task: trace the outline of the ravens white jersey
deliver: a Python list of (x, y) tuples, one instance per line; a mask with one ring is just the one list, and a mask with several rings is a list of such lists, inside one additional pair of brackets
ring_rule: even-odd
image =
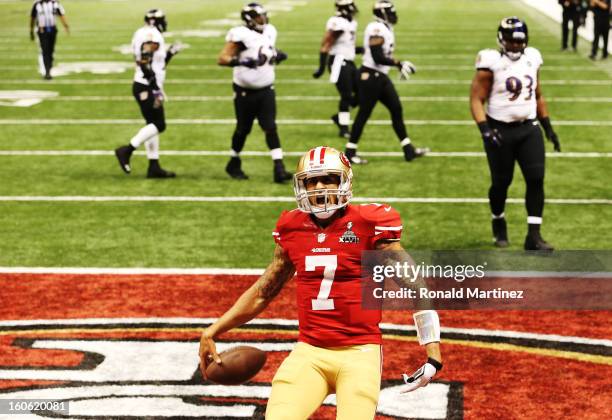
[(331, 55), (341, 55), (345, 60), (354, 61), (355, 57), (355, 41), (357, 29), (357, 22), (354, 20), (350, 21), (340, 16), (333, 16), (328, 21), (326, 25), (326, 30), (334, 32), (342, 31), (342, 33), (336, 40), (332, 46), (330, 52)]
[[(136, 62), (140, 61), (144, 45), (148, 43), (153, 43), (159, 45), (153, 55), (151, 66), (156, 78), (156, 82), (159, 88), (162, 89), (166, 74), (166, 48), (164, 38), (162, 34), (156, 27), (147, 25), (135, 31), (132, 41), (132, 49)], [(149, 84), (142, 71), (137, 63), (135, 72), (134, 81), (145, 85)]]
[(364, 45), (365, 51), (362, 62), (363, 66), (379, 71), (386, 74), (389, 72), (390, 66), (377, 64), (373, 59), (369, 45), (371, 37), (382, 37), (384, 40), (382, 47), (385, 56), (391, 56), (394, 50), (395, 37), (392, 28), (381, 22), (375, 21), (377, 22), (372, 22), (366, 27), (364, 35)]
[(540, 52), (535, 48), (527, 47), (519, 59), (514, 61), (497, 50), (486, 49), (479, 52), (476, 62), (476, 68), (490, 70), (493, 74), (493, 83), (491, 92), (488, 99), (486, 113), (494, 119), (505, 122), (513, 122), (537, 118), (537, 107), (535, 90), (538, 84), (538, 71), (543, 62)]
[(270, 59), (275, 56), (275, 45), (277, 34), (275, 27), (270, 24), (266, 24), (262, 33), (250, 29), (245, 26), (233, 27), (228, 33), (226, 37), (226, 41), (241, 44), (242, 51), (239, 52), (238, 59), (243, 60), (250, 58), (258, 61), (262, 55), (265, 56), (265, 63), (255, 68), (250, 68), (243, 66), (237, 66), (233, 68), (233, 82), (244, 88), (251, 89), (257, 89), (269, 86), (273, 84), (275, 79), (275, 73), (274, 66), (270, 63)]

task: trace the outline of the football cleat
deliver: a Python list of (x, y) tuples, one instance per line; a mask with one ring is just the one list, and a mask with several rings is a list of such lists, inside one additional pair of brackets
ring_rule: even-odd
[(411, 144), (406, 144), (403, 148), (405, 160), (409, 162), (415, 159), (415, 158), (419, 158), (424, 156), (431, 151), (430, 150), (429, 148), (416, 148)]
[(275, 183), (284, 183), (284, 182), (292, 179), (293, 176), (294, 175), (286, 171), (283, 161), (280, 159), (274, 161), (273, 178)]
[(149, 166), (147, 174), (147, 178), (156, 178), (160, 179), (165, 178), (173, 178), (177, 175), (173, 172), (162, 169), (159, 164), (159, 161), (151, 159), (149, 162)]
[(160, 9), (150, 9), (145, 15), (144, 20), (148, 25), (156, 27), (159, 31), (163, 33), (167, 30), (167, 23), (166, 18), (164, 12)]
[(498, 44), (504, 54), (514, 61), (518, 60), (520, 58), (528, 44), (528, 29), (526, 23), (517, 17), (508, 17), (503, 19), (502, 20), (498, 28), (497, 37)]
[(393, 25), (397, 24), (398, 18), (395, 7), (391, 1), (387, 0), (378, 0), (374, 5), (373, 9), (373, 13), (377, 20), (387, 24)]
[(356, 149), (345, 148), (345, 153), (346, 157), (350, 162), (351, 163), (357, 165), (364, 165), (368, 164), (368, 160), (365, 159), (361, 157), (356, 154)]
[(126, 174), (130, 174), (131, 172), (130, 159), (134, 149), (130, 145), (126, 145), (115, 149), (115, 155), (118, 161), (121, 168)]
[(548, 243), (541, 237), (540, 233), (532, 233), (527, 234), (524, 245), (524, 249), (528, 251), (541, 251), (552, 252), (554, 249), (554, 247)]
[(239, 157), (232, 157), (226, 166), (225, 170), (232, 178), (242, 180), (247, 180), (249, 177), (242, 171), (241, 166), (241, 161)]
[(498, 219), (492, 219), (492, 226), (494, 245), (500, 248), (504, 248), (509, 246), (507, 231), (507, 227), (506, 222), (504, 218), (500, 218)]
[(338, 114), (334, 114), (331, 118), (334, 123), (338, 126), (339, 130), (339, 137), (347, 139), (350, 139), (350, 132), (348, 126), (342, 125), (340, 125), (339, 121)]

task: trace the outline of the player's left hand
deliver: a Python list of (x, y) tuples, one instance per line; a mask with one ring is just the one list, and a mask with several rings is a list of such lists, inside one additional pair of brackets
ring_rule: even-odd
[(168, 47), (168, 52), (173, 56), (179, 53), (183, 48), (183, 44), (179, 42), (178, 42), (171, 44), (169, 48)]
[[(402, 374), (404, 381), (407, 385), (400, 393), (406, 393), (411, 392), (421, 387), (426, 387), (439, 370), (441, 370), (442, 364), (432, 359), (427, 359), (429, 360), (410, 376), (406, 374)], [(440, 369), (436, 368), (433, 364), (437, 364)]]
[(550, 131), (552, 132), (546, 134), (548, 140), (553, 144), (555, 152), (561, 152), (561, 148), (559, 140), (557, 135), (554, 131)]
[(279, 64), (283, 61), (285, 61), (288, 57), (288, 55), (284, 52), (280, 50), (276, 50), (276, 53), (274, 57), (272, 57), (271, 62), (271, 64)]
[(409, 79), (410, 75), (416, 73), (416, 68), (412, 62), (408, 61), (403, 61), (399, 63), (398, 67), (400, 71), (400, 78), (401, 80), (405, 80)]

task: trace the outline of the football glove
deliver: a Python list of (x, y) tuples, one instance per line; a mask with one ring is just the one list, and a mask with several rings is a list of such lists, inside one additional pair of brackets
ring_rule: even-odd
[(442, 364), (436, 360), (431, 358), (428, 358), (427, 362), (418, 369), (412, 375), (402, 374), (404, 381), (407, 386), (400, 392), (403, 393), (411, 392), (421, 387), (425, 387), (442, 368)]
[(153, 108), (157, 109), (161, 107), (162, 106), (165, 99), (163, 92), (161, 89), (155, 89), (153, 90), (152, 91), (153, 97), (154, 99)]
[(497, 129), (491, 129), (487, 122), (485, 121), (478, 123), (478, 127), (481, 133), (482, 138), (485, 143), (491, 144), (497, 147), (502, 147), (502, 138), (500, 134)]
[(175, 55), (179, 53), (184, 47), (183, 46), (180, 42), (176, 42), (176, 43), (171, 44), (169, 48), (168, 49), (168, 53), (169, 53), (174, 56)]
[(277, 64), (277, 65), (284, 61), (288, 58), (288, 55), (284, 52), (280, 50), (276, 50), (276, 54), (270, 59), (270, 63), (273, 64)]
[(549, 117), (544, 117), (539, 120), (544, 130), (546, 137), (549, 141), (553, 143), (554, 149), (557, 153), (561, 151), (560, 143), (558, 137), (554, 131), (551, 124)]
[(319, 78), (324, 74), (327, 61), (328, 54), (324, 52), (320, 52), (319, 57), (319, 68), (312, 74), (313, 78)]
[(409, 79), (410, 75), (416, 73), (416, 68), (412, 62), (408, 61), (403, 61), (399, 63), (398, 67), (400, 71), (400, 80), (405, 80)]
[(259, 59), (250, 58), (246, 58), (241, 60), (235, 57), (230, 61), (229, 65), (232, 67), (238, 66), (242, 66), (254, 69), (254, 68), (258, 67), (259, 63)]

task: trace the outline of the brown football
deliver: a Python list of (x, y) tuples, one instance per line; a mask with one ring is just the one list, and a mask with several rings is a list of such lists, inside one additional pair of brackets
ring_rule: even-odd
[(246, 382), (256, 375), (266, 362), (266, 352), (250, 346), (239, 346), (227, 350), (219, 354), (222, 362), (220, 365), (214, 361), (208, 363), (205, 369), (206, 377), (213, 382), (223, 385), (237, 385)]

